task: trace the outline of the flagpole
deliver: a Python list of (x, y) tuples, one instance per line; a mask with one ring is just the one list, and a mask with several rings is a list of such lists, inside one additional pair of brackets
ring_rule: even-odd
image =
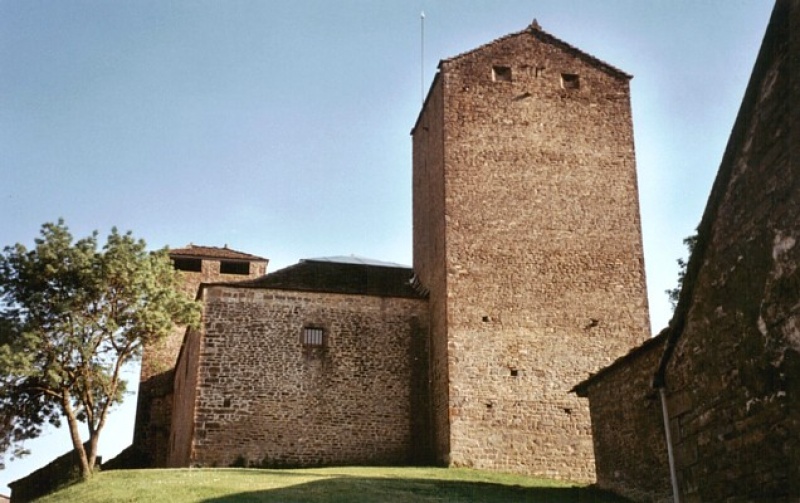
[(424, 45), (425, 41), (424, 34), (425, 14), (422, 10), (420, 15), (421, 31), (420, 59), (421, 63), (421, 101), (424, 105), (425, 92), (424, 85), (425, 87), (424, 64)]

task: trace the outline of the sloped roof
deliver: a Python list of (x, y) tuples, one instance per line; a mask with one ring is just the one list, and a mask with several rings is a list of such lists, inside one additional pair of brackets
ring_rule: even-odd
[(598, 68), (620, 78), (631, 79), (631, 75), (583, 51), (556, 37), (543, 30), (535, 19), (530, 25), (521, 31), (509, 34), (455, 56), (440, 61), (440, 68), (443, 62), (452, 62), (482, 50), (490, 46), (507, 39), (527, 34), (533, 35), (542, 42), (556, 46), (567, 52), (571, 53)]
[(201, 246), (190, 244), (183, 248), (171, 249), (169, 251), (170, 257), (216, 259), (244, 260), (264, 262), (268, 261), (268, 259), (228, 248), (227, 245), (222, 247)]
[(574, 386), (570, 391), (575, 393), (581, 397), (587, 397), (589, 388), (599, 379), (620, 366), (625, 364), (640, 355), (651, 349), (655, 350), (659, 349), (658, 345), (660, 344), (662, 349), (666, 340), (668, 330), (664, 329), (657, 335), (634, 347), (626, 354), (616, 359), (614, 362), (592, 374), (587, 378)]
[(349, 264), (353, 264), (368, 265), (380, 267), (385, 267), (408, 268), (408, 266), (406, 265), (390, 262), (382, 261), (354, 255), (350, 255), (348, 256), (337, 256), (313, 258), (303, 260), (303, 261), (326, 262)]
[(360, 263), (336, 261), (331, 257), (320, 259), (306, 259), (298, 263), (252, 280), (204, 284), (203, 287), (219, 285), (240, 288), (258, 288), (376, 296), (389, 297), (425, 298), (412, 287), (413, 270), (408, 267), (394, 265), (384, 262)]

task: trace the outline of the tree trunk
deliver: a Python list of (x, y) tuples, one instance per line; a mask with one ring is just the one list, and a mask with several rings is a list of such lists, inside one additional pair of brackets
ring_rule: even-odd
[(65, 391), (62, 396), (62, 406), (66, 416), (74, 450), (79, 455), (81, 478), (84, 480), (91, 478), (93, 466), (89, 462), (86, 451), (80, 437), (78, 422), (72, 409), (69, 393)]
[(99, 431), (94, 431), (90, 433), (89, 446), (89, 451), (87, 454), (87, 460), (90, 471), (93, 472), (95, 466), (97, 453), (97, 449), (99, 438)]

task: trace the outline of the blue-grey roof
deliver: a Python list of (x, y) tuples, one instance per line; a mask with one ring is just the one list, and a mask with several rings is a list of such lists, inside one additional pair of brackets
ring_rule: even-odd
[(381, 267), (406, 268), (410, 266), (397, 263), (382, 261), (354, 255), (350, 255), (348, 256), (335, 256), (304, 259), (300, 262), (325, 262), (345, 264), (365, 265)]

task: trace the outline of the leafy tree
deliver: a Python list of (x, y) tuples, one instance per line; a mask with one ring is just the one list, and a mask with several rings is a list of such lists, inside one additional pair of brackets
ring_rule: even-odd
[[(678, 283), (675, 288), (665, 290), (665, 292), (668, 296), (673, 310), (674, 311), (677, 305), (683, 285), (686, 273), (688, 263), (688, 259), (678, 258), (677, 262), (679, 266)], [(691, 257), (696, 245), (698, 236), (697, 231), (695, 233), (683, 239), (684, 246), (686, 245), (688, 252), (688, 257)]]
[[(97, 234), (75, 241), (63, 221), (44, 224), (32, 250), (20, 244), (5, 248), (0, 256), (0, 455), (4, 455), (24, 440), (37, 437), (47, 423), (58, 426), (65, 419), (74, 448), (80, 457), (82, 478), (89, 478), (94, 468), (99, 437), (111, 407), (121, 401), (127, 385), (120, 375), (124, 365), (138, 357), (143, 346), (166, 336), (178, 324), (196, 326), (199, 321), (199, 306), (179, 289), (179, 279), (171, 264), (166, 249), (153, 253), (146, 251), (145, 242), (113, 229), (102, 249), (98, 249)], [(86, 424), (88, 435), (85, 448), (79, 430), (80, 421)]]

